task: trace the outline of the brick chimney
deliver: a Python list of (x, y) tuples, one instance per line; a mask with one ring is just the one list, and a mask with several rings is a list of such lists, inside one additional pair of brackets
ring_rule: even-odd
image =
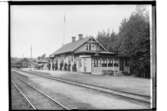
[(72, 36), (72, 42), (75, 42), (76, 41), (76, 37), (74, 36)]
[(78, 34), (79, 40), (83, 39), (83, 34)]

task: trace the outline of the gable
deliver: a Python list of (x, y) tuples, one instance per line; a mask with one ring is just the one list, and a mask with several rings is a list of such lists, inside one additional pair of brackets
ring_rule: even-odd
[[(50, 55), (50, 57), (54, 57), (56, 55), (62, 54), (70, 52), (74, 52), (87, 51), (100, 51), (98, 52), (103, 51), (107, 51), (108, 53), (108, 50), (103, 47), (102, 44), (100, 44), (97, 40), (92, 37), (87, 37), (85, 38), (84, 38), (80, 40), (74, 41), (76, 42), (71, 42), (62, 46), (62, 47)], [(95, 44), (94, 46), (88, 44)], [(89, 50), (87, 50), (92, 48), (93, 50)], [(93, 48), (93, 47), (96, 48), (94, 49)], [(92, 47), (90, 48), (87, 47)]]
[(94, 52), (98, 52), (107, 51), (98, 41), (93, 38), (90, 38), (90, 39), (78, 48), (74, 51), (77, 52), (88, 52), (86, 51), (91, 52), (89, 51)]

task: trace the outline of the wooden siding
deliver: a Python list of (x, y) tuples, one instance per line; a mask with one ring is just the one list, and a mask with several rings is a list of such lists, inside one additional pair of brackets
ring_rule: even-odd
[[(91, 52), (100, 52), (100, 51), (105, 51), (103, 48), (100, 47), (100, 45), (96, 41), (90, 39), (90, 40), (77, 49), (75, 52), (86, 52), (86, 51), (91, 51)], [(91, 47), (91, 50), (89, 50), (89, 47)], [(90, 44), (91, 44), (91, 45)], [(90, 45), (90, 46), (89, 46)]]

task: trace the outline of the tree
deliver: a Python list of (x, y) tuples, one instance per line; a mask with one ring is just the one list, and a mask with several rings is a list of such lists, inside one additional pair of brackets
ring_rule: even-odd
[(102, 43), (103, 46), (110, 51), (114, 52), (117, 51), (117, 35), (113, 30), (111, 33), (103, 31), (104, 32), (98, 32), (97, 38), (100, 43)]
[(150, 39), (149, 41), (150, 34), (150, 30), (148, 16), (145, 15), (145, 12), (143, 15), (141, 9), (138, 13), (138, 9), (135, 13), (133, 13), (129, 19), (130, 20), (124, 20), (121, 25), (119, 31), (118, 35), (119, 39), (119, 45), (118, 49), (120, 54), (122, 55), (129, 56), (131, 60), (130, 59), (130, 64), (131, 72), (135, 75), (139, 77), (143, 77), (148, 78), (150, 77)]
[(129, 63), (131, 72), (134, 75), (139, 77), (150, 78), (150, 38), (149, 40), (150, 34), (149, 19), (148, 12), (145, 7), (138, 6), (137, 8), (136, 6), (136, 11), (133, 13), (131, 15), (129, 19), (123, 19), (121, 25), (120, 25), (118, 34), (117, 34), (114, 32), (111, 33), (103, 31), (102, 32), (98, 32), (97, 38), (104, 46), (106, 48), (110, 51), (114, 51), (121, 55), (130, 57)]
[(47, 57), (46, 56), (46, 54), (44, 54), (40, 57), (43, 58)]
[(37, 57), (38, 60), (45, 59), (46, 58), (46, 54), (42, 54), (42, 55)]

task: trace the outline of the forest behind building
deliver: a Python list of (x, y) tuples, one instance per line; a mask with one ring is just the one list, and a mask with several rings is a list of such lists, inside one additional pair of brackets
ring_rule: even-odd
[(121, 24), (120, 24), (118, 33), (113, 32), (115, 31), (110, 32), (108, 31), (104, 31), (98, 32), (97, 38), (104, 46), (106, 48), (110, 51), (112, 51), (116, 53), (118, 53), (118, 55), (124, 56), (129, 58), (129, 62), (128, 63), (130, 67), (130, 75), (136, 76), (137, 77), (150, 78), (151, 74), (150, 73), (150, 30), (149, 15), (149, 11), (144, 7), (136, 7), (136, 12), (135, 10), (127, 20), (127, 18), (122, 20)]

